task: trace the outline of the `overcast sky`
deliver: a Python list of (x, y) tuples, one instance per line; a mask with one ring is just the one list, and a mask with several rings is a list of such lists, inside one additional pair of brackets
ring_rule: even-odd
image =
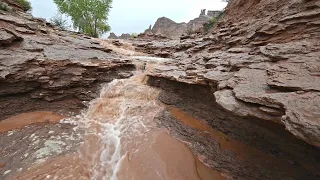
[[(148, 25), (153, 25), (157, 19), (157, 18), (165, 16), (177, 22), (187, 22), (192, 19), (193, 19), (199, 15), (201, 9), (214, 10), (220, 10), (224, 8), (227, 4), (218, 0), (113, 0), (112, 8), (110, 14), (109, 19), (109, 23), (111, 27), (111, 31), (116, 33), (117, 35), (121, 35), (123, 33), (138, 33), (142, 32), (150, 26)], [(56, 7), (52, 0), (30, 0), (32, 5), (32, 12), (34, 16), (39, 17), (45, 18), (48, 20), (53, 16), (54, 16), (57, 11)]]

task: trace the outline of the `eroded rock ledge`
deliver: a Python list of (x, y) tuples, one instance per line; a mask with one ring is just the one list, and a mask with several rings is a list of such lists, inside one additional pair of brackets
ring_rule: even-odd
[(216, 102), (225, 109), (237, 115), (245, 117), (255, 117), (280, 124), (297, 137), (315, 146), (320, 147), (320, 40), (319, 15), (320, 9), (319, 1), (313, 0), (306, 1), (302, 0), (296, 1), (275, 1), (234, 0), (228, 6), (225, 18), (213, 29), (211, 33), (203, 37), (184, 38), (180, 41), (174, 41), (139, 43), (135, 45), (144, 51), (152, 53), (156, 52), (160, 55), (165, 55), (174, 59), (162, 66), (156, 68), (149, 76), (191, 84), (206, 85), (210, 87)]
[(319, 149), (295, 137), (278, 124), (253, 117), (240, 117), (228, 111), (217, 104), (211, 88), (209, 86), (196, 84), (188, 84), (159, 77), (149, 77), (148, 84), (162, 89), (158, 99), (167, 105), (167, 111), (160, 112), (156, 118), (158, 126), (166, 128), (171, 134), (187, 144), (193, 151), (205, 164), (213, 169), (217, 170), (231, 179), (268, 179), (272, 180), (293, 179), (317, 179), (320, 175), (318, 171), (320, 158)]
[(88, 101), (96, 97), (101, 83), (105, 82), (109, 82), (117, 78), (126, 78), (131, 76), (132, 72), (135, 68), (131, 61), (107, 48), (101, 46), (99, 40), (80, 34), (72, 32), (62, 31), (58, 28), (54, 27), (42, 19), (34, 18), (30, 14), (17, 11), (6, 12), (0, 11), (0, 98), (1, 103), (0, 108), (0, 120), (4, 119), (11, 115), (24, 112), (39, 110), (52, 110), (56, 112), (63, 110), (63, 112), (77, 112), (84, 107), (84, 101)]

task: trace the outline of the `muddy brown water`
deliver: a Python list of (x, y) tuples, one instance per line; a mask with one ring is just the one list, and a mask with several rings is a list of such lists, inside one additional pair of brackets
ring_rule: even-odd
[[(152, 179), (157, 180), (161, 180), (165, 179), (172, 180), (222, 180), (226, 179), (221, 173), (205, 166), (197, 159), (193, 155), (189, 148), (184, 144), (168, 135), (166, 132), (152, 132), (148, 135), (148, 139), (140, 146), (140, 150), (134, 153), (126, 154), (122, 162), (120, 170), (119, 170), (117, 179), (122, 180), (135, 179), (144, 180), (148, 180)], [(27, 171), (21, 174), (16, 175), (12, 179), (24, 180), (25, 179), (56, 179), (54, 178), (63, 179), (93, 179), (92, 171), (88, 170), (88, 166), (78, 154), (73, 154), (69, 155), (50, 159), (40, 165), (32, 167)], [(104, 179), (102, 176), (96, 179)]]
[(33, 112), (23, 113), (9, 118), (2, 121), (0, 121), (0, 133), (3, 132), (5, 132), (16, 129), (20, 129), (28, 125), (45, 122), (52, 123), (56, 123), (65, 118), (65, 116), (63, 116), (56, 114), (52, 112), (44, 111), (40, 111), (38, 112)]
[[(164, 106), (157, 101), (159, 90), (148, 86), (144, 84), (145, 76), (138, 73), (134, 77), (124, 80), (115, 80), (104, 87), (101, 91), (100, 97), (91, 102), (88, 110), (75, 117), (69, 118), (70, 121), (75, 121), (81, 129), (85, 130), (84, 141), (77, 153), (51, 158), (47, 158), (43, 163), (31, 165), (28, 169), (18, 174), (11, 175), (9, 179), (86, 179), (126, 180), (130, 179), (145, 180), (155, 179), (182, 180), (199, 180), (226, 179), (221, 173), (206, 166), (197, 158), (185, 144), (172, 137), (166, 132), (156, 127), (156, 123), (153, 120), (155, 115), (160, 111), (164, 110)], [(1, 132), (6, 131), (16, 128), (21, 128), (26, 125), (39, 122), (58, 122), (65, 117), (56, 115), (50, 112), (33, 112), (17, 115), (1, 122), (5, 125)]]
[[(266, 167), (270, 167), (274, 166), (277, 167), (281, 167), (281, 170), (291, 174), (297, 173), (293, 167), (292, 162), (270, 154), (268, 154), (258, 149), (248, 145), (240, 141), (234, 139), (221, 132), (216, 130), (202, 121), (194, 117), (188, 113), (179, 108), (172, 106), (167, 106), (167, 108), (176, 119), (190, 127), (194, 128), (201, 131), (201, 132), (209, 134), (211, 138), (215, 139), (215, 141), (219, 143), (219, 147), (223, 150), (234, 153), (239, 159), (246, 161), (251, 163), (249, 164), (258, 164), (262, 165)], [(319, 175), (319, 171), (317, 170), (317, 166), (314, 164), (309, 164), (306, 162), (300, 165), (304, 166), (303, 167), (311, 172), (315, 175)]]
[[(243, 159), (251, 159), (251, 161), (256, 161), (256, 163), (262, 163), (260, 162), (269, 163), (273, 163), (277, 164), (282, 163), (284, 162), (280, 160), (271, 155), (265, 153), (241, 142), (228, 137), (227, 135), (221, 132), (216, 130), (187, 113), (178, 108), (173, 107), (169, 107), (170, 112), (171, 112), (174, 117), (187, 125), (202, 131), (210, 134), (212, 138), (214, 138), (220, 145), (220, 147), (224, 149), (232, 152), (237, 155), (238, 158)], [(289, 163), (284, 163), (289, 165)]]

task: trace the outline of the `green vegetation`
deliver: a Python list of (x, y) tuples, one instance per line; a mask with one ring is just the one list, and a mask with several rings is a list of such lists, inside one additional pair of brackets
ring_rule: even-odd
[(63, 18), (62, 14), (58, 13), (50, 19), (50, 22), (52, 25), (60, 27), (62, 30), (66, 30), (68, 29), (68, 25), (67, 20)]
[(15, 2), (16, 2), (22, 7), (24, 11), (28, 11), (32, 10), (31, 3), (29, 1), (25, 0), (15, 0)]
[[(20, 6), (21, 6), (24, 11), (30, 11), (32, 8), (30, 2), (26, 0), (14, 0), (14, 2), (15, 2)], [(10, 7), (7, 3), (3, 2), (0, 2), (0, 10), (9, 11), (13, 10), (12, 9), (12, 7)]]
[(204, 26), (204, 30), (206, 33), (211, 29), (213, 28), (217, 21), (217, 18), (215, 17), (211, 18)]
[(10, 9), (10, 8), (7, 3), (3, 2), (0, 2), (0, 10), (7, 11), (11, 10)]
[(139, 35), (137, 33), (131, 33), (131, 38), (135, 38)]
[(209, 20), (209, 22), (205, 23), (204, 28), (204, 32), (206, 33), (210, 32), (208, 31), (213, 28), (219, 20), (223, 18), (225, 14), (225, 11), (223, 11), (216, 17), (214, 17)]
[(93, 37), (99, 37), (104, 33), (110, 31), (110, 27), (107, 21), (109, 12), (111, 8), (112, 0), (54, 0), (60, 12), (70, 16), (73, 23), (73, 27), (80, 31), (80, 32), (85, 33)]

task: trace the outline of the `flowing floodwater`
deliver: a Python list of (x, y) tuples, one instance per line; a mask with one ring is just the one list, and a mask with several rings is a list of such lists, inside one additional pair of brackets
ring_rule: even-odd
[[(81, 179), (104, 180), (160, 180), (164, 179), (173, 180), (195, 180), (224, 179), (219, 172), (210, 169), (200, 163), (194, 156), (188, 147), (179, 141), (173, 138), (161, 129), (157, 128), (154, 119), (158, 112), (164, 110), (164, 106), (157, 101), (159, 90), (144, 84), (146, 77), (142, 71), (137, 71), (133, 77), (121, 80), (115, 80), (108, 84), (103, 85), (101, 90), (100, 97), (90, 102), (89, 107), (86, 111), (75, 117), (70, 118), (63, 121), (76, 123), (77, 127), (85, 132), (83, 136), (84, 141), (77, 153), (65, 155), (56, 158), (48, 159), (43, 163), (37, 165), (14, 177), (14, 179)], [(155, 62), (164, 60), (162, 59), (139, 57), (143, 62), (136, 63), (144, 66), (140, 69), (147, 69), (156, 65)]]
[[(113, 81), (107, 84), (102, 85), (99, 97), (88, 104), (88, 108), (79, 115), (65, 119), (65, 117), (49, 112), (34, 112), (21, 114), (0, 122), (0, 132), (5, 132), (14, 129), (18, 129), (34, 123), (58, 122), (62, 119), (61, 123), (70, 123), (75, 125), (70, 134), (70, 139), (82, 135), (78, 142), (81, 142), (80, 146), (66, 154), (53, 153), (54, 158), (39, 158), (34, 165), (27, 164), (29, 168), (15, 174), (7, 179), (32, 180), (52, 179), (57, 180), (186, 180), (221, 180), (232, 179), (232, 169), (217, 168), (218, 170), (208, 168), (200, 160), (205, 161), (205, 157), (199, 152), (197, 158), (185, 144), (190, 143), (191, 147), (197, 145), (201, 151), (201, 146), (193, 142), (182, 142), (170, 136), (167, 130), (159, 128), (155, 117), (165, 111), (170, 112), (176, 121), (201, 132), (200, 134), (218, 143), (217, 148), (223, 152), (227, 152), (241, 162), (246, 162), (250, 165), (258, 165), (262, 167), (278, 167), (283, 171), (300, 176), (290, 161), (271, 155), (235, 139), (213, 128), (204, 122), (179, 108), (162, 104), (158, 101), (159, 89), (145, 85), (147, 78), (144, 74), (160, 63), (169, 59), (132, 56), (138, 69), (131, 78)], [(63, 152), (58, 145), (63, 143), (58, 135), (55, 142), (50, 136), (46, 135), (43, 142), (45, 146), (34, 153), (39, 155), (46, 154), (48, 150), (56, 150)], [(308, 163), (301, 165), (312, 172), (318, 170)], [(197, 135), (183, 129), (182, 131), (188, 136)], [(29, 138), (37, 136), (32, 134)], [(0, 164), (0, 168), (6, 165)]]
[(151, 138), (150, 131), (154, 125), (152, 121), (154, 117), (161, 109), (161, 107), (156, 100), (157, 94), (156, 90), (142, 84), (143, 76), (138, 74), (131, 78), (124, 80), (116, 80), (107, 85), (102, 89), (100, 97), (92, 102), (88, 111), (80, 118), (83, 122), (86, 132), (86, 139), (81, 151), (82, 158), (89, 163), (93, 179), (117, 179), (117, 175), (120, 168), (121, 163), (125, 158), (129, 158), (130, 154), (138, 152), (143, 142), (148, 141), (148, 138)]

